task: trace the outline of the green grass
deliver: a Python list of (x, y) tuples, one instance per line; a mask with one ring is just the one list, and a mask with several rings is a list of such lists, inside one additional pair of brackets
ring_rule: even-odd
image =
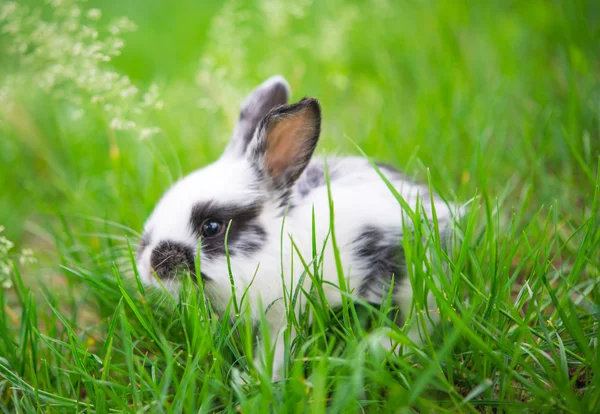
[[(378, 1), (373, 3), (330, 1), (193, 2), (127, 1), (89, 1), (80, 7), (102, 9), (99, 25), (126, 14), (139, 28), (126, 36), (122, 53), (96, 67), (128, 76), (141, 92), (128, 99), (114, 83), (105, 97), (113, 110), (91, 102), (95, 84), (77, 84), (69, 77), (46, 92), (36, 86), (54, 63), (84, 69), (91, 59), (72, 56), (74, 33), (46, 50), (57, 54), (34, 58), (5, 53), (16, 40), (0, 21), (0, 85), (17, 78), (15, 92), (0, 99), (0, 224), (16, 245), (9, 255), (15, 265), (0, 291), (0, 408), (3, 412), (142, 411), (338, 412), (383, 411), (406, 412), (596, 412), (600, 404), (598, 344), (600, 252), (600, 4), (594, 1)], [(385, 309), (349, 305), (335, 313), (319, 300), (318, 289), (308, 294), (315, 324), (290, 311), (299, 336), (292, 344), (286, 379), (274, 384), (250, 364), (254, 333), (244, 318), (232, 325), (215, 316), (199, 291), (189, 286), (176, 303), (131, 279), (129, 243), (135, 245), (142, 224), (163, 191), (179, 177), (215, 159), (226, 145), (242, 97), (263, 79), (278, 72), (289, 78), (294, 99), (312, 95), (322, 102), (324, 121), (319, 151), (359, 154), (356, 143), (369, 157), (394, 164), (441, 193), (447, 200), (472, 201), (465, 219), (455, 227), (453, 251), (443, 252), (436, 229), (416, 225), (415, 240), (403, 240), (416, 295), (412, 323), (423, 322), (426, 291), (436, 296), (442, 321), (423, 346), (408, 344), (404, 329), (390, 332), (405, 346), (401, 355), (386, 355), (374, 345), (383, 331)], [(164, 108), (135, 110), (152, 83), (158, 85)], [(109, 128), (116, 109), (137, 123), (125, 132)], [(33, 248), (38, 264), (21, 264), (17, 258), (22, 248)], [(305, 258), (305, 277), (320, 277), (313, 258)], [(48, 5), (22, 1), (43, 9), (42, 20), (57, 21)], [(140, 140), (140, 130), (157, 126), (162, 132)], [(432, 275), (447, 274), (436, 286)]]

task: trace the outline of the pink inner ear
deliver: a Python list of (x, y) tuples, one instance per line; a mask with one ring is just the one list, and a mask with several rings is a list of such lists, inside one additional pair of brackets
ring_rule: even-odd
[(276, 178), (280, 176), (284, 171), (295, 163), (303, 154), (306, 150), (305, 147), (314, 134), (315, 122), (314, 114), (307, 108), (290, 115), (285, 115), (273, 125), (269, 127), (267, 134), (267, 148), (265, 156), (265, 163), (266, 169), (271, 177)]

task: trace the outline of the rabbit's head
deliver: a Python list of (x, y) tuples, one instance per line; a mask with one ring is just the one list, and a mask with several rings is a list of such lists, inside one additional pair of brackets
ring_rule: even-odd
[[(277, 76), (269, 79), (254, 90), (242, 105), (240, 115), (232, 137), (222, 156), (214, 163), (193, 172), (176, 183), (165, 193), (146, 223), (143, 237), (137, 256), (137, 266), (141, 279), (147, 283), (156, 283), (153, 272), (169, 290), (176, 291), (181, 271), (188, 271), (194, 276), (229, 287), (229, 266), (237, 268), (251, 278), (259, 261), (264, 259), (264, 250), (269, 238), (280, 230), (276, 220), (283, 216), (292, 187), (310, 160), (319, 139), (321, 117), (319, 103), (314, 99), (307, 99), (288, 105), (289, 87), (282, 77)], [(200, 256), (201, 275), (195, 275), (195, 259)], [(231, 260), (228, 264), (227, 251)]]

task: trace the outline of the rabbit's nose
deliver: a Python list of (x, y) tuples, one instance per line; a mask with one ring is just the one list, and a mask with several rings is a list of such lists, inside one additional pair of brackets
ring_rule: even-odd
[(181, 243), (168, 240), (159, 243), (152, 251), (150, 259), (150, 263), (153, 270), (160, 279), (171, 279), (176, 277), (178, 273), (187, 271), (195, 277), (194, 254), (192, 248)]

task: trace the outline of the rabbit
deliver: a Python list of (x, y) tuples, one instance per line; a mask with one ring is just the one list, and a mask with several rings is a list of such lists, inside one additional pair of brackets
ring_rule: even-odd
[[(272, 379), (279, 380), (285, 363), (283, 331), (287, 326), (284, 292), (295, 292), (303, 271), (298, 253), (308, 262), (312, 260), (313, 210), (317, 246), (325, 246), (322, 257), (323, 291), (330, 307), (341, 306), (342, 300), (331, 237), (330, 209), (326, 175), (327, 168), (335, 216), (334, 225), (339, 254), (344, 270), (346, 288), (352, 297), (380, 305), (393, 283), (392, 302), (399, 310), (399, 318), (405, 318), (411, 309), (412, 289), (406, 272), (400, 241), (403, 231), (403, 211), (397, 200), (367, 159), (353, 156), (345, 157), (313, 156), (320, 134), (322, 109), (317, 99), (307, 98), (288, 105), (291, 90), (283, 76), (273, 76), (258, 86), (244, 101), (230, 141), (219, 159), (176, 182), (161, 198), (145, 224), (142, 241), (136, 257), (139, 276), (144, 283), (158, 285), (156, 278), (175, 296), (179, 291), (178, 271), (185, 268), (202, 281), (206, 297), (216, 312), (223, 312), (234, 292), (239, 300), (244, 294), (253, 321), (267, 320), (273, 348)], [(428, 189), (406, 180), (400, 172), (383, 164), (379, 164), (380, 171), (414, 210), (419, 196), (426, 216), (431, 217), (432, 211)], [(453, 206), (434, 195), (435, 209), (440, 228), (447, 228), (452, 219)], [(264, 344), (258, 344), (255, 362), (264, 369)], [(430, 312), (428, 331), (436, 324), (439, 317), (435, 312)], [(411, 328), (408, 335), (416, 342), (420, 337), (418, 329)], [(193, 274), (199, 245), (200, 275)], [(305, 276), (302, 286), (309, 292), (311, 279)], [(430, 294), (429, 307), (434, 310), (436, 304)], [(297, 304), (301, 312), (304, 302), (298, 299)]]

